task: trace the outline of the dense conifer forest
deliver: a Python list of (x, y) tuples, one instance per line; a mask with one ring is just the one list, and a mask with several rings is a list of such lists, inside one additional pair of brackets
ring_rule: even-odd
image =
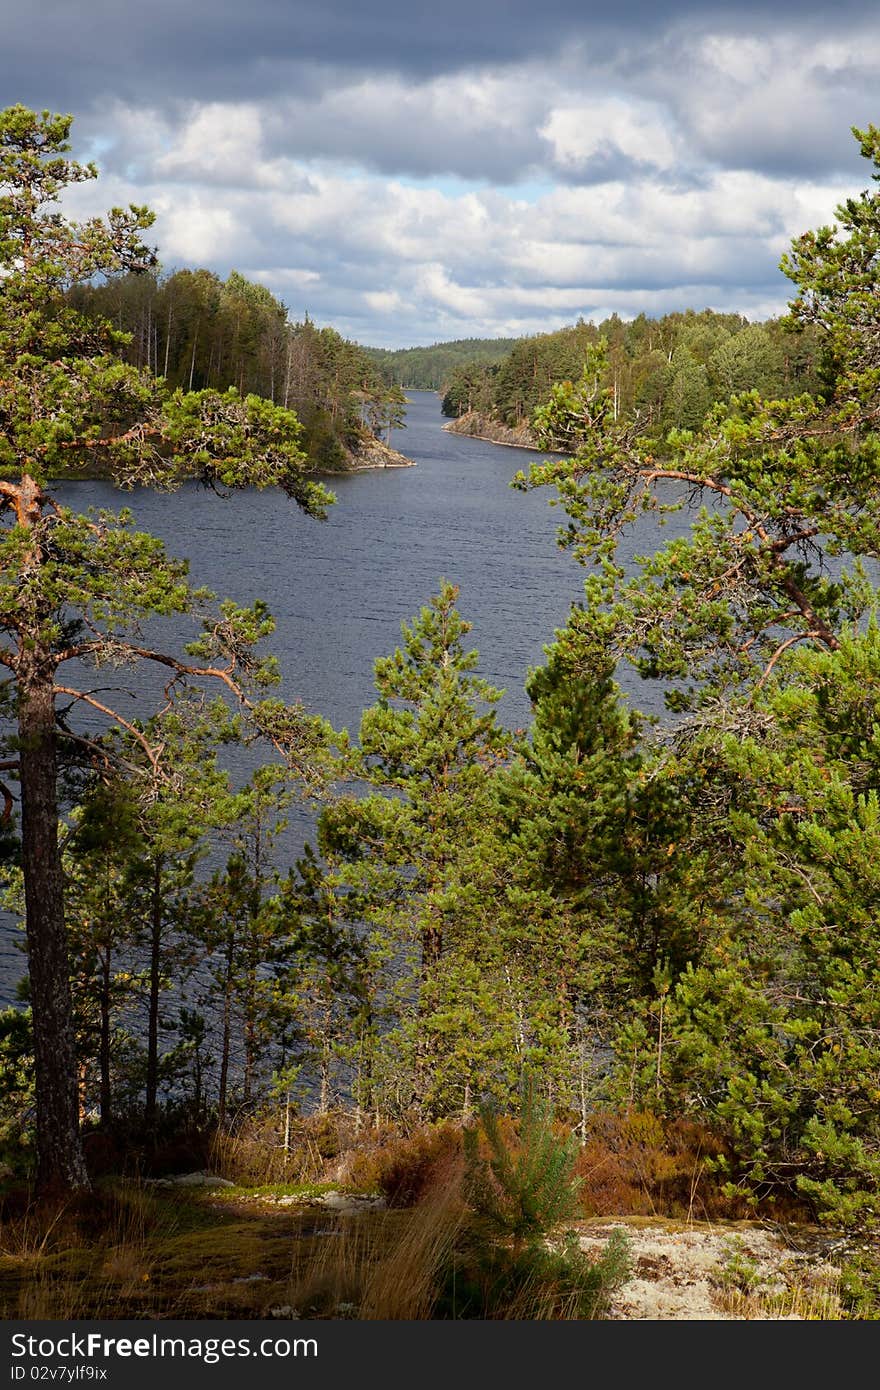
[(602, 362), (602, 385), (610, 391), (615, 419), (637, 416), (643, 429), (662, 441), (670, 429), (699, 427), (711, 405), (746, 390), (756, 390), (769, 399), (820, 391), (827, 383), (822, 338), (809, 326), (800, 324), (795, 332), (787, 320), (752, 323), (740, 316), (707, 311), (674, 313), (651, 319), (642, 314), (627, 323), (615, 316), (597, 325), (581, 320), (572, 327), (519, 340), (502, 359), (490, 362), (477, 356), (442, 373), (443, 413), (456, 419), (475, 412), (484, 428), (495, 424), (526, 431), (536, 444), (531, 428), (534, 413), (545, 401), (554, 383), (579, 378), (586, 358), (601, 340), (607, 346)]
[(301, 445), (311, 465), (324, 471), (344, 471), (356, 465), (375, 437), (382, 437), (400, 420), (403, 398), (399, 389), (383, 380), (366, 352), (328, 326), (320, 329), (308, 318), (291, 324), (286, 307), (265, 288), (234, 271), (223, 281), (209, 270), (180, 270), (165, 276), (150, 266), (136, 273), (119, 274), (99, 283), (79, 283), (70, 288), (69, 305), (97, 322), (108, 322), (122, 338), (118, 350), (124, 362), (162, 377), (171, 387), (192, 390), (235, 388), (240, 395), (255, 394), (296, 413), (302, 427)]
[[(559, 542), (583, 573), (584, 594), (528, 679), (532, 726), (514, 733), (497, 718), (498, 693), (477, 675), (479, 639), (447, 578), (404, 620), (400, 645), (375, 663), (375, 696), (352, 739), (277, 696), (269, 592), (249, 609), (210, 594), (125, 512), (80, 515), (54, 498), (51, 480), (95, 468), (124, 485), (266, 488), (319, 523), (334, 499), (313, 475), (368, 412), (379, 430), (400, 404), (366, 354), (331, 330), (296, 324), (262, 287), (200, 271), (158, 276), (143, 207), (76, 224), (56, 212), (59, 193), (95, 172), (70, 160), (68, 118), (12, 107), (0, 115), (0, 662), (4, 666), (3, 849), (7, 902), (25, 923), (29, 975), (18, 1004), (0, 1014), (0, 1177), (7, 1201), (105, 1201), (108, 1176), (158, 1177), (182, 1164), (222, 1167), (248, 1187), (328, 1178), (407, 1207), (444, 1182), (445, 1207), (429, 1206), (435, 1254), (421, 1316), (551, 1316), (596, 1316), (627, 1262), (613, 1241), (598, 1261), (542, 1243), (546, 1230), (600, 1203), (588, 1176), (612, 1158), (622, 1166), (604, 1210), (613, 1210), (641, 1161), (640, 1191), (670, 1213), (761, 1214), (873, 1237), (880, 1221), (880, 641), (874, 568), (880, 556), (878, 390), (880, 194), (873, 188), (840, 207), (836, 226), (802, 234), (782, 263), (795, 288), (787, 319), (760, 325), (708, 312), (576, 327), (514, 344), (501, 360), (449, 371), (446, 404), (528, 424), (551, 457), (515, 478), (519, 490), (545, 489), (562, 510)], [(102, 695), (104, 670), (158, 666), (169, 684), (149, 718), (127, 718)], [(278, 832), (293, 798), (321, 794), (314, 842), (296, 864), (285, 861)], [(616, 684), (623, 663), (664, 688), (666, 718), (643, 717)], [(145, 642), (145, 621), (190, 616), (195, 634), (184, 649)], [(656, 548), (625, 568), (620, 551), (636, 518), (656, 519)], [(236, 741), (264, 749), (265, 761), (241, 787), (225, 761)], [(870, 1304), (875, 1265), (850, 1283), (850, 1309)], [(865, 161), (880, 170), (880, 130), (856, 133)], [(663, 517), (690, 506), (687, 533), (666, 541)], [(85, 731), (73, 715), (86, 704), (103, 726)]]
[(390, 386), (396, 385), (413, 389), (441, 390), (453, 374), (462, 367), (491, 366), (498, 363), (515, 347), (519, 340), (511, 338), (485, 339), (470, 338), (436, 343), (431, 346), (395, 349), (363, 347), (363, 351), (381, 374), (383, 380)]

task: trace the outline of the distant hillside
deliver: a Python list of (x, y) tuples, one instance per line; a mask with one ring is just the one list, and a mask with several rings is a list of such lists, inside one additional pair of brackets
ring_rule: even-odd
[(465, 363), (495, 364), (503, 360), (521, 340), (516, 338), (481, 339), (469, 338), (419, 347), (394, 350), (361, 346), (361, 350), (376, 367), (387, 384), (429, 390), (440, 390), (454, 371)]

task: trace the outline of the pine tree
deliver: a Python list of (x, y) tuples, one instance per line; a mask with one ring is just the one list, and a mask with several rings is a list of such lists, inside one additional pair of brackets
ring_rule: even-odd
[[(798, 286), (788, 326), (813, 330), (825, 359), (826, 394), (767, 400), (751, 390), (713, 408), (699, 429), (672, 431), (662, 449), (635, 424), (616, 421), (600, 360), (590, 364), (579, 385), (558, 387), (540, 419), (550, 436), (568, 435), (574, 457), (541, 465), (519, 487), (555, 484), (570, 522), (560, 538), (590, 570), (579, 628), (581, 662), (627, 659), (645, 676), (663, 680), (668, 708), (688, 715), (667, 732), (666, 751), (645, 770), (675, 788), (686, 810), (675, 853), (688, 856), (696, 928), (675, 959), (658, 961), (653, 999), (646, 990), (615, 1043), (630, 1100), (705, 1111), (726, 1134), (749, 1180), (797, 1186), (834, 1220), (869, 1223), (877, 1220), (876, 835), (876, 632), (863, 629), (877, 599), (864, 562), (880, 558), (880, 433), (877, 428), (880, 194), (875, 188), (840, 206), (837, 225), (801, 236), (782, 265)], [(676, 536), (625, 573), (620, 540), (637, 521), (702, 501), (688, 533)], [(880, 130), (856, 132), (863, 154), (880, 167)]]
[[(871, 596), (860, 570), (824, 566), (825, 558), (880, 556), (880, 436), (876, 428), (877, 323), (880, 319), (876, 258), (880, 229), (880, 194), (870, 190), (838, 208), (839, 224), (801, 237), (782, 264), (800, 290), (792, 305), (791, 326), (819, 327), (827, 352), (835, 359), (833, 395), (764, 399), (754, 389), (713, 407), (700, 429), (673, 429), (660, 449), (635, 421), (616, 421), (601, 358), (590, 361), (579, 384), (562, 383), (536, 418), (549, 439), (569, 439), (574, 457), (537, 466), (515, 481), (520, 488), (555, 484), (570, 521), (559, 537), (591, 571), (586, 581), (587, 607), (615, 655), (631, 660), (642, 674), (666, 681), (670, 707), (709, 710), (718, 699), (728, 702), (765, 679), (789, 646), (806, 644), (833, 651), (843, 623), (864, 615)], [(619, 558), (621, 540), (639, 519), (685, 506), (705, 503), (686, 534), (675, 538), (640, 560), (638, 574), (627, 573)], [(863, 154), (880, 166), (880, 133), (873, 127), (858, 136)]]
[(717, 942), (716, 950), (683, 974), (669, 1004), (667, 1104), (678, 1108), (698, 1092), (715, 1128), (730, 1137), (748, 1182), (792, 1185), (812, 1199), (821, 1215), (840, 1224), (875, 1225), (880, 1221), (880, 1127), (877, 1104), (880, 1067), (880, 743), (880, 633), (873, 622), (865, 632), (843, 632), (836, 651), (792, 653), (759, 695), (759, 709), (768, 716), (763, 736), (725, 742), (729, 773), (740, 794), (728, 817), (744, 860), (742, 926)]
[[(131, 727), (92, 693), (65, 682), (60, 669), (74, 659), (93, 665), (152, 661), (165, 667), (172, 681), (218, 680), (256, 711), (258, 691), (273, 672), (252, 655), (253, 643), (272, 629), (263, 606), (244, 611), (229, 603), (209, 614), (207, 595), (187, 584), (185, 564), (168, 559), (157, 539), (132, 531), (128, 515), (85, 517), (58, 505), (47, 486), (48, 478), (98, 465), (122, 483), (142, 482), (173, 486), (189, 475), (221, 486), (277, 485), (307, 511), (319, 515), (330, 496), (306, 479), (295, 417), (265, 401), (228, 392), (170, 393), (152, 374), (122, 363), (113, 326), (84, 316), (65, 297), (71, 286), (108, 274), (149, 269), (155, 258), (142, 239), (153, 218), (144, 208), (113, 209), (107, 218), (73, 224), (56, 207), (66, 187), (96, 177), (96, 170), (68, 158), (71, 119), (13, 106), (0, 114), (0, 495), (5, 523), (0, 540), (0, 657), (14, 696), (16, 729), (3, 765), (20, 779), (23, 870), (34, 1032), (37, 1106), (37, 1179), (40, 1190), (69, 1191), (88, 1183), (78, 1133), (75, 1055), (65, 933), (63, 875), (58, 840), (58, 760), (86, 737), (70, 725), (70, 712), (86, 705), (121, 727)], [(206, 621), (186, 660), (146, 647), (138, 640), (138, 624), (144, 617), (189, 613)], [(291, 743), (280, 709), (267, 712), (276, 744)]]
[(348, 762), (347, 774), (372, 789), (365, 795), (345, 794), (325, 809), (319, 821), (319, 848), (339, 865), (336, 876), (364, 910), (377, 958), (384, 958), (395, 977), (390, 989), (398, 1001), (402, 1031), (398, 1033), (397, 1088), (422, 1105), (432, 1086), (432, 1069), (440, 1062), (446, 1047), (438, 1013), (444, 1006), (437, 992), (462, 950), (464, 959), (474, 942), (469, 927), (468, 892), (458, 868), (468, 845), (478, 838), (490, 804), (491, 774), (506, 754), (507, 740), (493, 716), (499, 693), (474, 673), (479, 656), (462, 645), (470, 626), (456, 610), (457, 588), (444, 580), (437, 596), (410, 625), (403, 624), (404, 646), (376, 662), (376, 683), (381, 699), (361, 717), (359, 746)]

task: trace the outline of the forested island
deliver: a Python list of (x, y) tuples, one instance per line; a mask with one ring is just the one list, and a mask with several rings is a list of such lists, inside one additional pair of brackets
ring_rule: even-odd
[[(734, 1242), (717, 1273), (718, 1304), (737, 1317), (877, 1318), (880, 1307), (880, 880), (880, 639), (875, 581), (880, 550), (878, 191), (841, 205), (837, 225), (798, 237), (782, 264), (795, 288), (787, 319), (762, 325), (708, 312), (575, 327), (506, 345), (498, 360), (444, 368), (447, 404), (526, 428), (548, 457), (513, 479), (518, 490), (547, 489), (563, 515), (558, 540), (583, 573), (583, 596), (529, 674), (530, 727), (504, 728), (450, 577), (403, 619), (401, 645), (375, 662), (375, 696), (353, 737), (278, 694), (270, 594), (248, 607), (210, 593), (124, 508), (80, 513), (56, 499), (53, 481), (95, 473), (125, 488), (263, 489), (319, 526), (335, 499), (319, 477), (401, 417), (402, 393), (358, 346), (287, 314), (263, 287), (201, 271), (159, 274), (144, 207), (75, 223), (57, 211), (64, 189), (97, 173), (70, 158), (70, 118), (13, 106), (0, 114), (0, 662), (3, 666), (2, 842), (7, 904), (24, 922), (29, 973), (17, 1005), (0, 1013), (0, 1296), (4, 1317), (602, 1318), (632, 1269), (632, 1248), (619, 1229), (585, 1244), (589, 1221), (647, 1214), (680, 1223), (760, 1220), (814, 1242), (819, 1273), (791, 1260), (781, 1284), (764, 1287)], [(306, 798), (316, 803), (315, 842), (292, 864), (275, 848), (288, 808)], [(162, 691), (148, 717), (126, 716), (115, 697), (137, 668), (159, 670)], [(623, 665), (663, 690), (664, 719), (644, 717), (616, 684)], [(229, 749), (245, 746), (265, 759), (242, 785), (228, 771)], [(656, 522), (655, 549), (623, 559), (633, 525)], [(864, 158), (880, 170), (880, 129), (856, 132)], [(314, 1205), (338, 1214), (332, 1242), (314, 1225)], [(690, 524), (668, 540), (663, 524), (686, 511)]]

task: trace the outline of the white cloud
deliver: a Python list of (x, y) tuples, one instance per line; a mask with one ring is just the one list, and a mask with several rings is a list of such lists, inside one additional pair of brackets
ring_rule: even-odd
[(617, 97), (605, 97), (577, 105), (553, 107), (540, 132), (552, 147), (554, 161), (561, 170), (583, 168), (599, 158), (619, 158), (665, 170), (671, 168), (677, 157), (678, 143), (669, 125), (668, 117), (658, 108)]
[[(829, 217), (845, 186), (800, 183), (742, 171), (717, 172), (698, 187), (672, 185), (658, 176), (586, 187), (559, 186), (530, 203), (496, 190), (420, 190), (397, 181), (291, 164), (292, 188), (284, 192), (275, 184), (244, 190), (207, 183), (186, 188), (157, 180), (144, 188), (115, 179), (103, 188), (105, 202), (145, 198), (157, 211), (156, 235), (165, 264), (213, 265), (223, 274), (232, 266), (268, 285), (288, 303), (365, 340), (403, 342), (434, 338), (443, 324), (458, 333), (496, 334), (547, 329), (578, 317), (708, 306), (762, 316), (783, 309), (787, 288), (774, 269), (791, 235)], [(85, 185), (97, 207), (101, 185)]]
[(719, 26), (673, 30), (598, 55), (587, 45), (573, 46), (553, 64), (544, 60), (444, 73), (415, 81), (352, 70), (281, 95), (179, 102), (148, 111), (118, 101), (82, 124), (84, 141), (110, 169), (107, 178), (71, 191), (71, 206), (92, 210), (127, 201), (146, 202), (157, 211), (156, 240), (166, 266), (205, 264), (224, 275), (233, 266), (268, 286), (288, 303), (364, 341), (429, 342), (441, 334), (500, 334), (547, 329), (577, 317), (710, 306), (760, 317), (782, 310), (791, 290), (776, 268), (792, 236), (833, 218), (836, 202), (868, 182), (847, 127), (870, 118), (859, 106), (875, 100), (880, 39), (868, 33), (793, 35), (780, 29), (748, 33)]
[(204, 182), (218, 181), (227, 184), (248, 184), (255, 168), (261, 164), (262, 124), (261, 113), (254, 103), (224, 103), (219, 101), (192, 108), (189, 118), (178, 131), (173, 146), (155, 160), (153, 166), (155, 174), (177, 180), (183, 178)]

